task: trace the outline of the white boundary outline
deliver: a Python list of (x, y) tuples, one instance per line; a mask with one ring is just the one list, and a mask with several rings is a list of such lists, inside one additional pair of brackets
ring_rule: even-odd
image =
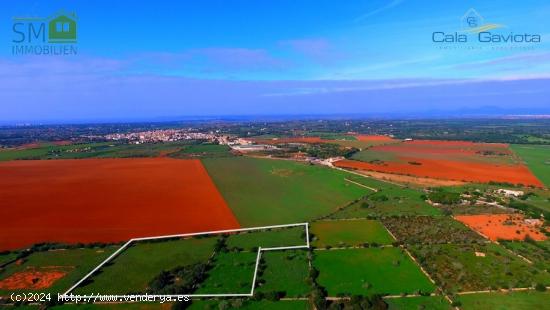
[[(232, 229), (182, 234), (167, 235), (148, 237), (133, 238), (126, 242), (117, 250), (72, 286), (64, 293), (59, 297), (70, 299), (77, 298), (81, 300), (97, 300), (103, 297), (111, 299), (116, 298), (117, 300), (122, 299), (136, 298), (140, 299), (149, 298), (190, 298), (229, 297), (252, 297), (254, 293), (258, 269), (262, 251), (271, 251), (310, 248), (309, 233), (309, 222), (299, 223), (278, 225)], [(152, 295), (150, 294), (140, 295), (77, 295), (70, 293), (82, 283), (109, 262), (130, 246), (133, 242), (164, 239), (181, 238), (203, 235), (210, 235), (258, 230), (264, 230), (280, 228), (298, 227), (304, 225), (306, 234), (306, 243), (303, 245), (263, 248), (259, 246), (253, 276), (252, 285), (250, 293), (232, 294), (234, 293), (220, 294), (210, 294), (166, 295)]]

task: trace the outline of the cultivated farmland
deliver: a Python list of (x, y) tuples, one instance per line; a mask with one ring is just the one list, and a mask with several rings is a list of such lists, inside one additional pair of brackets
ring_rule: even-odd
[(58, 293), (62, 293), (71, 286), (112, 253), (116, 250), (115, 246), (100, 248), (65, 249), (35, 252), (15, 263), (11, 263), (0, 272), (0, 294), (6, 294), (12, 291), (26, 292), (33, 291)]
[(209, 174), (238, 219), (242, 226), (254, 226), (300, 222), (325, 215), (341, 206), (370, 192), (368, 189), (346, 182), (347, 173), (327, 168), (289, 161), (251, 158), (236, 157), (230, 158), (204, 159), (203, 162)]
[(501, 310), (541, 309), (544, 309), (548, 307), (548, 302), (550, 299), (550, 292), (524, 291), (517, 292), (497, 292), (478, 294), (468, 294), (459, 296), (459, 300), (461, 303), (463, 309), (482, 310), (488, 309)]
[(208, 276), (196, 292), (198, 294), (225, 294), (248, 293), (251, 291), (253, 277), (257, 255), (257, 252), (222, 252), (215, 256), (212, 269), (208, 271)]
[(488, 183), (492, 181), (537, 186), (542, 186), (541, 182), (532, 174), (526, 166), (518, 162), (506, 144), (497, 144), (477, 143), (461, 141), (441, 141), (419, 140), (392, 144), (375, 146), (354, 155), (355, 160), (343, 160), (335, 163), (337, 167), (362, 170), (371, 170), (386, 173), (392, 173), (439, 179)]
[(399, 215), (437, 215), (442, 214), (440, 210), (430, 205), (422, 198), (423, 192), (415, 189), (403, 187), (396, 185), (368, 178), (353, 175), (349, 175), (347, 179), (379, 190), (376, 193), (371, 191), (364, 197), (333, 214), (329, 217), (340, 219), (351, 218), (388, 216)]
[(165, 158), (149, 159), (107, 159), (28, 161), (13, 161), (0, 163), (0, 186), (0, 217), (7, 219), (0, 233), (0, 249), (14, 249), (40, 242), (60, 242), (71, 243), (124, 241), (136, 237), (237, 228), (239, 224), (206, 172), (199, 160), (180, 160)]
[(313, 264), (319, 271), (318, 283), (327, 289), (330, 296), (341, 294), (349, 295), (356, 294), (368, 295), (373, 293), (388, 294), (413, 293), (418, 291), (431, 292), (436, 288), (421, 271), (419, 267), (399, 248), (388, 247), (390, 248), (373, 248), (315, 251)]
[(529, 168), (534, 175), (546, 185), (546, 187), (550, 187), (550, 145), (512, 145), (512, 150), (518, 154), (526, 163)]
[(307, 252), (302, 250), (294, 251), (289, 250), (285, 251), (267, 251), (262, 254), (262, 271), (259, 277), (259, 283), (257, 291), (266, 294), (280, 291), (282, 296), (293, 297), (307, 296), (310, 290), (307, 280), (309, 271), (307, 256)]
[(388, 298), (385, 300), (388, 305), (390, 310), (396, 310), (419, 309), (442, 310), (448, 310), (452, 309), (448, 301), (441, 296), (418, 296), (416, 297)]
[(215, 237), (204, 238), (166, 241), (160, 242), (138, 242), (125, 250), (117, 257), (111, 261), (92, 277), (89, 281), (85, 281), (84, 284), (77, 288), (75, 292), (83, 294), (90, 293), (116, 294), (139, 293), (146, 293), (151, 280), (161, 272), (167, 270), (196, 263), (203, 263), (207, 261), (214, 251)]
[(263, 231), (253, 231), (236, 234), (231, 234), (227, 239), (227, 247), (232, 250), (235, 249), (249, 251), (255, 251), (259, 247), (265, 248), (270, 247), (296, 246), (305, 244), (306, 240), (305, 230), (305, 226), (297, 226), (299, 227), (280, 228)]
[(514, 214), (494, 214), (490, 215), (457, 215), (455, 218), (492, 240), (495, 241), (499, 239), (508, 240), (523, 240), (528, 237), (539, 241), (548, 239), (547, 238), (536, 225), (527, 223), (522, 215)]
[(317, 247), (332, 247), (355, 246), (362, 245), (366, 243), (389, 244), (394, 241), (381, 223), (375, 220), (331, 220), (329, 221), (319, 221), (312, 223), (311, 231), (315, 237), (313, 245)]

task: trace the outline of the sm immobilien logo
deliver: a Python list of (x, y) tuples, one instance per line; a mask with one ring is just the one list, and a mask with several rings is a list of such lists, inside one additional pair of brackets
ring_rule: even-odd
[(12, 54), (17, 55), (77, 55), (77, 17), (75, 13), (67, 13), (60, 11), (52, 16), (44, 18), (36, 17), (14, 17), (12, 29), (13, 30), (12, 49)]

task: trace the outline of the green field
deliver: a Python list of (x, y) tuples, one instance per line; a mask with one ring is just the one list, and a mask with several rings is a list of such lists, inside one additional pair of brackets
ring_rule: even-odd
[(91, 282), (76, 289), (75, 293), (89, 293), (120, 294), (145, 292), (150, 281), (162, 271), (199, 262), (206, 262), (212, 254), (216, 238), (208, 238), (176, 240), (157, 242), (140, 242), (128, 248), (91, 278)]
[(4, 253), (0, 254), (0, 265), (6, 264), (13, 260), (17, 258), (18, 253), (14, 252), (6, 252), (8, 253)]
[(316, 247), (325, 247), (329, 246), (336, 247), (361, 245), (365, 243), (390, 244), (394, 241), (382, 224), (376, 220), (331, 220), (329, 221), (318, 221), (311, 224), (311, 233), (314, 234), (315, 238), (312, 244)]
[[(40, 271), (58, 270), (68, 272), (65, 276), (56, 281), (51, 287), (40, 291), (43, 292), (62, 293), (74, 284), (117, 249), (114, 247), (106, 247), (104, 248), (89, 248), (45, 251), (33, 253), (24, 259), (24, 263), (19, 265), (14, 263), (9, 264), (2, 270), (0, 270), (0, 279), (4, 279), (17, 272), (33, 270)], [(0, 294), (6, 294), (8, 291), (0, 289)], [(22, 289), (21, 292), (29, 292), (29, 289)]]
[(512, 150), (517, 154), (524, 160), (531, 171), (540, 181), (546, 185), (546, 187), (550, 187), (550, 145), (511, 145)]
[(440, 215), (441, 211), (428, 204), (422, 197), (423, 192), (412, 188), (403, 187), (369, 178), (348, 174), (347, 179), (348, 179), (379, 190), (375, 193), (371, 192), (365, 197), (330, 216), (330, 218), (336, 219), (374, 217), (399, 215)]
[(118, 158), (141, 157), (155, 157), (170, 153), (175, 152), (181, 149), (189, 149), (193, 150), (193, 146), (200, 148), (203, 145), (192, 145), (193, 141), (181, 141), (177, 142), (156, 143), (138, 144), (125, 144), (117, 142), (104, 142), (66, 145), (59, 146), (50, 144), (46, 144), (37, 148), (17, 150), (4, 150), (0, 151), (0, 161), (14, 160), (45, 159), (71, 159), (94, 158)]
[(200, 286), (196, 292), (198, 294), (216, 294), (239, 293), (250, 293), (257, 255), (257, 252), (221, 252), (215, 256), (212, 269), (208, 271), (208, 276), (204, 282)]
[(227, 239), (227, 248), (237, 248), (249, 251), (251, 250), (255, 251), (259, 247), (275, 247), (304, 245), (306, 243), (305, 230), (305, 226), (276, 229), (274, 229), (267, 231), (252, 231), (247, 233), (243, 233), (230, 235)]
[[(413, 254), (440, 287), (447, 291), (455, 292), (520, 287), (529, 287), (537, 283), (550, 285), (550, 274), (539, 270), (518, 257), (510, 253), (500, 246), (495, 244), (484, 244), (460, 245), (444, 244), (442, 245), (420, 245), (411, 247)], [(485, 254), (485, 257), (476, 256), (476, 252)]]
[(427, 309), (434, 310), (448, 310), (452, 309), (450, 303), (441, 296), (420, 296), (416, 297), (411, 297), (389, 298), (385, 299), (385, 302), (389, 305), (388, 309), (391, 310)]
[(550, 192), (546, 190), (530, 190), (525, 192), (530, 194), (525, 200), (521, 200), (521, 202), (529, 204), (543, 211), (550, 212)]
[(245, 300), (237, 299), (235, 300), (209, 300), (193, 301), (191, 305), (188, 309), (195, 310), (216, 310), (223, 309), (264, 310), (303, 310), (310, 309), (306, 300), (275, 301), (277, 302), (264, 300), (257, 301), (253, 300)]
[(460, 295), (458, 299), (462, 304), (462, 309), (483, 310), (487, 309), (500, 310), (512, 310), (535, 309), (548, 309), (550, 298), (550, 292), (524, 291), (512, 292), (504, 293), (496, 292), (492, 293), (474, 294)]
[(332, 132), (315, 131), (311, 131), (306, 133), (306, 136), (313, 137), (319, 137), (324, 140), (340, 140), (355, 141), (357, 140), (354, 135), (349, 135), (344, 133)]
[(203, 162), (209, 174), (238, 219), (240, 224), (244, 226), (252, 226), (291, 223), (307, 221), (327, 214), (341, 206), (368, 193), (368, 189), (348, 183), (343, 179), (349, 174), (328, 168), (289, 161), (240, 157), (229, 158), (204, 159)]
[(419, 267), (399, 248), (367, 248), (363, 249), (328, 250), (315, 251), (313, 264), (319, 271), (318, 283), (327, 289), (329, 296), (335, 296), (339, 294), (351, 295), (356, 294), (366, 295), (374, 293), (387, 294), (414, 293), (418, 291), (433, 292), (435, 287), (421, 271)]
[[(82, 303), (77, 305), (75, 304), (66, 304), (52, 307), (47, 309), (62, 310), (69, 310), (73, 309), (82, 310), (120, 310), (124, 309), (133, 310), (166, 310), (170, 309), (171, 304), (165, 303), (149, 303), (142, 302), (138, 303), (130, 303), (108, 304), (86, 304)], [(19, 310), (21, 308), (15, 308)], [(38, 307), (35, 309), (39, 309)]]
[(194, 144), (183, 147), (179, 150), (169, 154), (170, 157), (177, 158), (182, 158), (186, 159), (191, 158), (196, 158), (219, 157), (226, 157), (233, 156), (230, 152), (231, 148), (227, 145), (209, 144)]
[(361, 151), (354, 154), (351, 158), (355, 160), (366, 162), (374, 163), (381, 162), (385, 162), (398, 161), (398, 158), (395, 153), (380, 151), (378, 151), (370, 149), (366, 149)]
[[(200, 310), (238, 309), (249, 310), (305, 310), (310, 309), (307, 301), (300, 300), (284, 301), (276, 301), (278, 302), (263, 300), (258, 301), (254, 300), (230, 299), (228, 300), (193, 300), (189, 306), (185, 309)], [(170, 310), (172, 305), (169, 303), (124, 303), (120, 304), (67, 304), (53, 307), (47, 309), (62, 310), (68, 310), (72, 309), (83, 310), (120, 310), (124, 309), (133, 310)], [(39, 306), (29, 306), (29, 309), (39, 309)], [(26, 309), (28, 308), (18, 307), (16, 309)]]
[(262, 283), (255, 291), (264, 293), (284, 291), (286, 297), (300, 297), (305, 296), (309, 293), (310, 288), (306, 281), (308, 277), (309, 270), (307, 258), (307, 252), (304, 250), (266, 251), (261, 254), (266, 267), (262, 274), (259, 278)]

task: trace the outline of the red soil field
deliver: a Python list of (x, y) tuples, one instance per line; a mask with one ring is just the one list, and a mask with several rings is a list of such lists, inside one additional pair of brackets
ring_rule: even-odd
[(498, 214), (493, 215), (467, 215), (455, 216), (455, 218), (474, 230), (479, 232), (494, 242), (499, 239), (508, 240), (524, 240), (527, 235), (537, 241), (542, 241), (547, 239), (547, 237), (539, 231), (537, 227), (525, 223), (522, 215), (512, 214)]
[(38, 271), (33, 270), (29, 271), (25, 271), (17, 272), (4, 279), (0, 281), (0, 289), (8, 290), (31, 289), (35, 290), (47, 288), (54, 284), (54, 282), (65, 276), (67, 273), (63, 271), (52, 270), (48, 271)]
[(491, 181), (504, 182), (515, 184), (534, 185), (532, 186), (543, 187), (543, 185), (529, 170), (526, 166), (518, 164), (516, 165), (498, 165), (486, 163), (467, 162), (436, 159), (405, 158), (405, 159), (417, 163), (413, 165), (407, 162), (385, 162), (382, 164), (376, 164), (358, 161), (348, 160), (344, 160), (333, 163), (336, 167), (364, 170), (370, 170), (387, 173), (391, 173), (450, 180), (487, 183)]
[(388, 136), (382, 135), (355, 135), (354, 137), (359, 141), (368, 141), (366, 142), (373, 141), (389, 141), (387, 142), (395, 141), (394, 139)]
[(149, 158), (145, 159), (91, 159), (69, 160), (14, 161), (0, 163), (0, 216), (3, 220), (0, 232), (0, 250), (21, 248), (40, 242), (86, 243), (91, 242), (116, 242), (138, 237), (238, 228), (239, 224), (199, 160), (181, 160), (166, 158)]

